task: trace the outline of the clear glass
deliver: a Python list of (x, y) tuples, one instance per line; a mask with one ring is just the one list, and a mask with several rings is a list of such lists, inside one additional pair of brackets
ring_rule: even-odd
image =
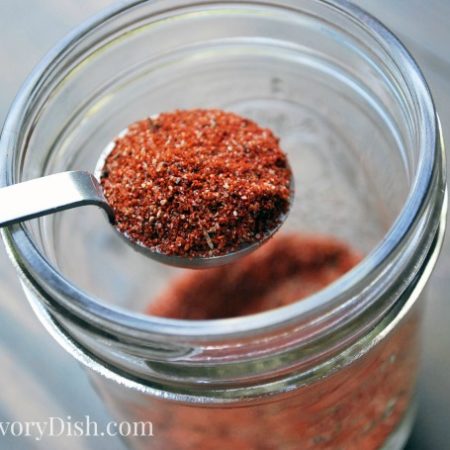
[(433, 103), (420, 71), (400, 43), (375, 20), (347, 2), (310, 0), (239, 2), (166, 0), (159, 2), (132, 2), (107, 12), (75, 31), (45, 58), (20, 91), (2, 131), (0, 169), (3, 185), (60, 171), (78, 169), (92, 171), (104, 146), (132, 121), (174, 108), (219, 107), (248, 116), (278, 133), (295, 175), (296, 197), (288, 220), (281, 232), (332, 234), (367, 256), (357, 267), (321, 292), (292, 305), (249, 317), (209, 321), (182, 321), (144, 316), (145, 308), (182, 270), (160, 265), (129, 249), (111, 228), (101, 211), (92, 207), (69, 211), (8, 228), (2, 233), (32, 305), (46, 327), (76, 358), (95, 372), (94, 379), (116, 417), (154, 420), (156, 437), (134, 442), (135, 448), (296, 448), (351, 449), (400, 448), (411, 421), (409, 411), (414, 390), (421, 309), (416, 301), (435, 262), (444, 231), (445, 197), (442, 144)]
[[(139, 423), (152, 423), (154, 436), (128, 436), (131, 448), (140, 449), (176, 450), (187, 449), (290, 449), (294, 450), (331, 449), (365, 450), (374, 449), (395, 450), (403, 448), (412, 426), (415, 410), (414, 394), (419, 358), (419, 350), (421, 307), (417, 305), (397, 325), (388, 338), (378, 343), (369, 351), (349, 364), (347, 359), (342, 369), (322, 378), (322, 372), (328, 372), (328, 368), (323, 367), (310, 376), (305, 385), (271, 399), (261, 400), (263, 392), (256, 403), (243, 402), (239, 405), (224, 405), (220, 408), (199, 407), (187, 402), (175, 403), (153, 396), (145, 396), (140, 393), (131, 392), (116, 383), (95, 377), (91, 379), (114, 417)], [(337, 366), (351, 355), (345, 355), (332, 363)], [(380, 328), (368, 338), (376, 341)]]

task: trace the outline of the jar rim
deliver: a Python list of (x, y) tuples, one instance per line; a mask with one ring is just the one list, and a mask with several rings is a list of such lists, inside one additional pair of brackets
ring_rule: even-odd
[[(227, 339), (264, 332), (285, 326), (296, 321), (324, 311), (338, 298), (346, 297), (354, 286), (363, 283), (403, 241), (417, 221), (433, 183), (435, 165), (439, 163), (440, 148), (435, 108), (426, 82), (417, 64), (401, 42), (380, 22), (357, 6), (343, 0), (312, 0), (358, 21), (393, 57), (401, 69), (406, 83), (413, 93), (421, 127), (419, 131), (420, 157), (415, 176), (407, 200), (394, 223), (380, 242), (355, 268), (324, 289), (298, 302), (265, 312), (242, 317), (195, 321), (157, 317), (136, 313), (102, 303), (76, 287), (53, 267), (35, 245), (22, 224), (6, 227), (2, 232), (11, 257), (28, 280), (33, 279), (38, 286), (44, 286), (52, 296), (61, 301), (65, 297), (71, 298), (72, 302), (62, 302), (70, 312), (105, 330), (115, 330), (125, 333), (140, 333), (144, 336), (164, 336), (175, 339)], [(62, 58), (72, 45), (89, 33), (94, 32), (99, 25), (142, 3), (135, 0), (105, 10), (79, 26), (48, 53), (27, 79), (18, 94), (8, 114), (2, 133), (3, 161), (0, 161), (2, 186), (14, 183), (14, 170), (13, 143), (30, 101), (49, 68), (58, 66)], [(272, 2), (264, 0), (245, 0), (249, 5), (289, 7), (288, 2)], [(213, 0), (208, 2), (189, 2), (189, 6), (206, 4), (239, 3), (243, 2)]]

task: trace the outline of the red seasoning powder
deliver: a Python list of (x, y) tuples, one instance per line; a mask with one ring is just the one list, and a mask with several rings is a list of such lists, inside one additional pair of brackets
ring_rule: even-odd
[[(164, 450), (231, 449), (304, 450), (374, 450), (382, 448), (404, 418), (414, 392), (418, 358), (419, 309), (409, 313), (395, 329), (363, 355), (329, 372), (326, 366), (316, 371), (316, 377), (294, 391), (250, 405), (240, 404), (236, 407), (224, 404), (221, 408), (204, 406), (200, 403), (187, 404), (145, 397), (140, 404), (129, 401), (129, 393), (125, 392), (117, 401), (117, 409), (126, 411), (125, 417), (138, 421), (151, 420), (158, 433), (148, 441), (136, 442), (136, 448)], [(147, 312), (154, 315), (183, 319), (211, 319), (240, 316), (264, 311), (294, 302), (323, 288), (349, 270), (360, 261), (361, 256), (346, 244), (331, 237), (296, 234), (277, 234), (273, 239), (253, 253), (227, 266), (201, 271), (188, 271), (172, 282), (163, 293), (148, 306)], [(180, 376), (184, 375), (185, 366), (181, 365)]]
[(235, 114), (218, 110), (195, 109), (166, 113), (131, 124), (124, 136), (116, 139), (114, 148), (106, 159), (102, 172), (101, 181), (106, 198), (114, 210), (118, 230), (134, 241), (165, 254), (190, 257), (223, 255), (260, 240), (278, 225), (289, 208), (291, 173), (286, 156), (279, 147), (279, 140), (271, 131)]
[(349, 270), (359, 262), (360, 256), (345, 244), (333, 238), (321, 236), (312, 236), (297, 234), (287, 234), (276, 236), (258, 250), (232, 264), (202, 271), (191, 271), (175, 280), (162, 294), (151, 303), (147, 310), (149, 314), (171, 318), (204, 320), (234, 317), (261, 312), (292, 303), (325, 287)]

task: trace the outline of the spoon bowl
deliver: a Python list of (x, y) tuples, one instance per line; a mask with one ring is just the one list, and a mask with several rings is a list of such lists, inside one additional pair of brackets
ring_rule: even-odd
[[(121, 238), (136, 251), (161, 263), (182, 268), (199, 269), (216, 267), (228, 264), (252, 252), (258, 248), (275, 234), (279, 229), (287, 218), (288, 212), (281, 216), (277, 226), (267, 232), (257, 241), (244, 246), (236, 250), (223, 255), (209, 256), (198, 256), (194, 257), (174, 255), (170, 255), (160, 252), (157, 248), (153, 248), (146, 246), (135, 240), (130, 238), (127, 234), (120, 231), (115, 227), (114, 228)], [(94, 171), (95, 178), (100, 182), (102, 170), (109, 155), (113, 150), (115, 146), (115, 139), (104, 148), (97, 161)], [(294, 186), (293, 179), (291, 176), (289, 207), (292, 204), (294, 195)], [(116, 139), (124, 136), (128, 131), (127, 127), (117, 134)], [(156, 119), (158, 115), (152, 115), (151, 119)]]

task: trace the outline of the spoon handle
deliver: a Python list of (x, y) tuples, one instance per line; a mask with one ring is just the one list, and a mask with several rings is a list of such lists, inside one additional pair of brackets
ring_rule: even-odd
[(103, 207), (112, 223), (114, 219), (114, 214), (104, 196), (100, 185), (94, 175), (84, 171), (70, 171), (50, 175), (1, 188), (0, 193), (0, 227), (71, 208), (86, 205), (95, 205)]

